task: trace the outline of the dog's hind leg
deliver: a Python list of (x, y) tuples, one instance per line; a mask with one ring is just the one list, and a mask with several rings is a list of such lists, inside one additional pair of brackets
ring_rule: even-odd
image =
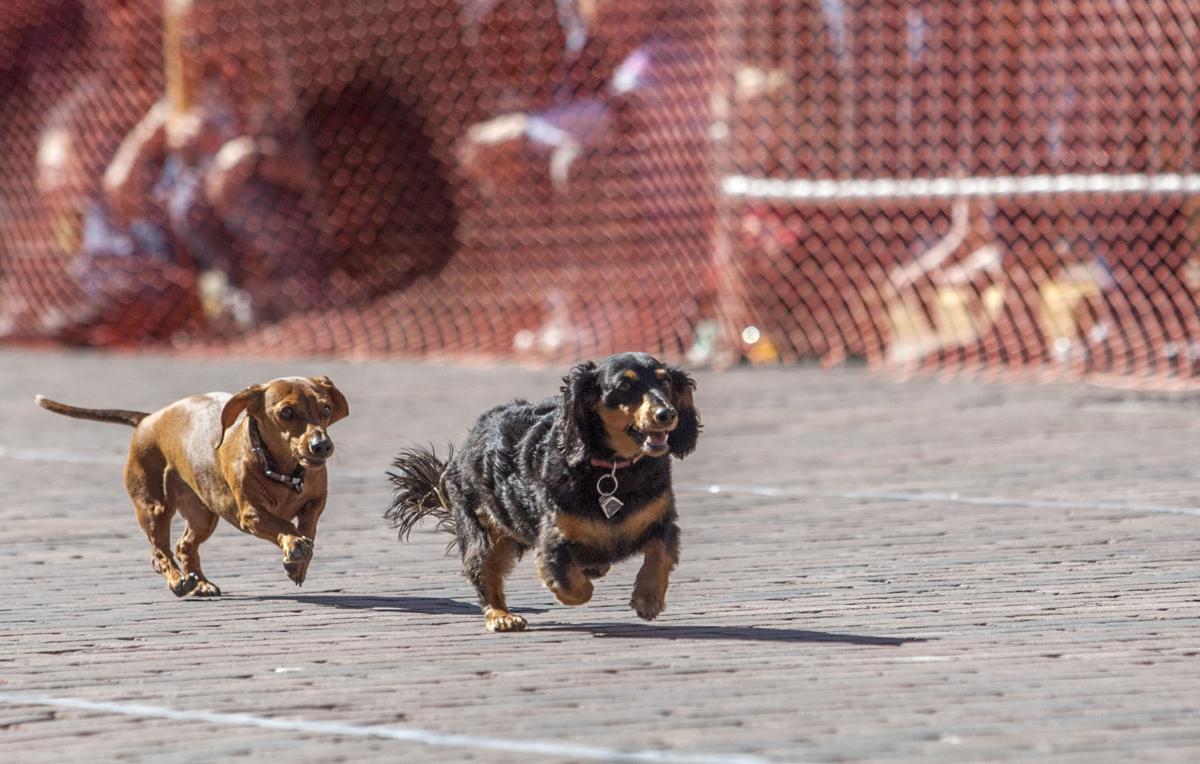
[(198, 585), (198, 578), (193, 574), (184, 574), (171, 552), (170, 525), (175, 511), (163, 494), (164, 486), (164, 462), (158, 462), (153, 455), (136, 458), (132, 453), (126, 469), (126, 486), (135, 508), (136, 516), (152, 547), (152, 565), (165, 579), (169, 589), (178, 597), (184, 597)]
[(526, 618), (508, 611), (504, 589), (504, 578), (511, 570), (517, 558), (523, 550), (519, 543), (510, 537), (494, 535), (484, 543), (477, 543), (463, 549), (464, 572), (476, 589), (479, 601), (485, 617), (485, 626), (489, 632), (523, 631), (527, 626)]
[(203, 516), (190, 517), (183, 513), (187, 523), (185, 530), (176, 547), (177, 555), (185, 575), (194, 576), (197, 581), (194, 591), (194, 597), (220, 596), (221, 591), (215, 584), (208, 580), (202, 571), (199, 552), (199, 545), (209, 538), (219, 522), (219, 517), (203, 509)]
[(202, 571), (199, 546), (211, 536), (220, 521), (219, 516), (213, 513), (194, 495), (180, 497), (176, 504), (179, 512), (186, 522), (186, 527), (176, 546), (176, 553), (184, 574), (195, 576), (198, 582), (192, 596), (202, 597), (219, 596), (221, 592), (218, 586), (208, 580)]
[(141, 501), (135, 499), (135, 508), (139, 523), (150, 541), (152, 548), (152, 565), (165, 579), (169, 589), (178, 597), (183, 597), (195, 589), (199, 581), (195, 574), (187, 574), (182, 571), (171, 551), (170, 526), (174, 511), (164, 503)]
[(185, 530), (176, 546), (176, 554), (184, 575), (194, 575), (197, 581), (193, 596), (205, 597), (221, 595), (220, 589), (206, 578), (201, 568), (199, 545), (210, 537), (219, 522), (219, 516), (209, 510), (192, 490), (173, 469), (168, 469), (165, 481), (168, 503), (178, 511), (186, 523)]

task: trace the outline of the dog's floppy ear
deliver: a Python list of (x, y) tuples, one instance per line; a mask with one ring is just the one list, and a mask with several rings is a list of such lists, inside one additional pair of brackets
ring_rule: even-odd
[(323, 388), (328, 392), (331, 398), (331, 404), (332, 412), (330, 420), (330, 424), (338, 421), (349, 415), (349, 408), (347, 399), (345, 397), (328, 376), (320, 376), (311, 379), (314, 383)]
[(596, 365), (590, 361), (574, 366), (563, 380), (558, 427), (558, 448), (565, 458), (568, 466), (578, 466), (586, 457), (587, 446), (585, 439), (588, 429), (591, 412), (599, 398), (599, 388)]
[(669, 439), (671, 453), (681, 460), (695, 449), (702, 425), (699, 413), (694, 404), (693, 395), (696, 385), (691, 376), (681, 369), (674, 367), (668, 367), (671, 391), (672, 404), (678, 412), (679, 420)]
[(263, 396), (267, 385), (257, 384), (251, 386), (232, 396), (223, 409), (221, 415), (221, 432), (214, 448), (219, 448), (223, 441), (225, 431), (233, 424), (241, 413), (251, 407), (261, 409)]

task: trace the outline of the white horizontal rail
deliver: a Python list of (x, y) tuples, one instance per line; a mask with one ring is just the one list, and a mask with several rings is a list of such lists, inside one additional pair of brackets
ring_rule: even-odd
[(834, 179), (777, 179), (735, 175), (724, 177), (722, 191), (729, 197), (768, 200), (814, 201), (860, 199), (946, 198), (981, 196), (1144, 193), (1149, 194), (1200, 194), (1200, 174), (1064, 174), (978, 177)]

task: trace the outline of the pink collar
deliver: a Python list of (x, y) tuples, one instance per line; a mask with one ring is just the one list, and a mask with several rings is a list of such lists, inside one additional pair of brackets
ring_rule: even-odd
[(594, 458), (589, 459), (592, 466), (613, 470), (614, 472), (618, 469), (622, 469), (633, 465), (643, 457), (640, 453), (633, 458), (626, 460), (610, 461)]

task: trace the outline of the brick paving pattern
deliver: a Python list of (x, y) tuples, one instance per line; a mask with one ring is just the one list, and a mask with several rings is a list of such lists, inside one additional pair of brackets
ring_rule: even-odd
[[(616, 566), (584, 608), (562, 608), (538, 584), (529, 557), (509, 577), (510, 604), (530, 618), (529, 633), (488, 635), (443, 537), (423, 527), (401, 546), (380, 518), (389, 492), (382, 473), (401, 444), (460, 440), (478, 412), (515, 396), (539, 397), (556, 389), (561, 371), (395, 363), (191, 361), (162, 357), (6, 351), (0, 357), (0, 482), (7, 494), (0, 515), (0, 761), (126, 760), (196, 761), (283, 757), (290, 761), (576, 761), (570, 745), (631, 754), (634, 760), (797, 761), (1195, 760), (1200, 753), (1199, 573), (1195, 561), (1200, 522), (1195, 445), (1200, 427), (1200, 397), (1139, 394), (1089, 386), (996, 386), (970, 381), (890, 381), (853, 369), (742, 370), (697, 376), (706, 432), (695, 455), (675, 467), (685, 551), (660, 620), (642, 624), (626, 605), (637, 564)], [(278, 551), (223, 524), (204, 549), (205, 570), (227, 595), (215, 601), (174, 600), (150, 566), (150, 555), (121, 484), (128, 429), (55, 417), (33, 406), (35, 391), (72, 403), (152, 409), (190, 393), (238, 387), (284, 373), (329, 373), (350, 398), (352, 416), (332, 429), (339, 451), (331, 466), (331, 496), (307, 584), (299, 590), (284, 577)], [(19, 695), (301, 721), (303, 729), (271, 729), (231, 720), (170, 719), (11, 701)], [(363, 737), (321, 730), (320, 722), (470, 736), (464, 745)]]

